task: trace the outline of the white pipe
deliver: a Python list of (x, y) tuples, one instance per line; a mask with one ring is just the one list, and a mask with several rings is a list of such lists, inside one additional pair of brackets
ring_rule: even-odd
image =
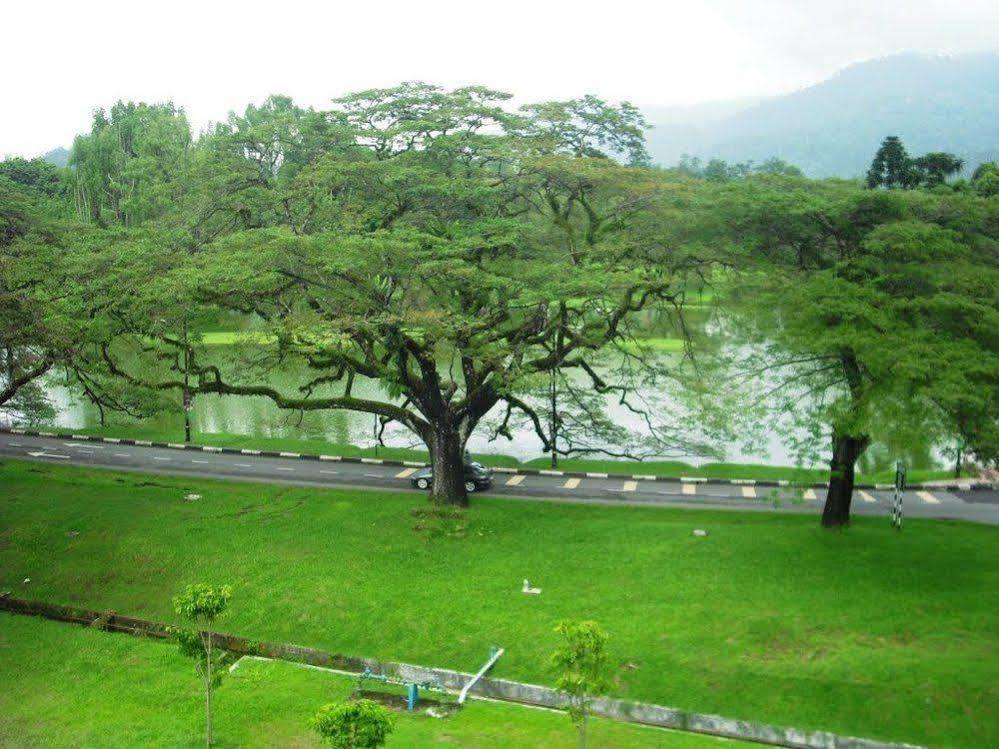
[(473, 677), (461, 690), (458, 699), (458, 704), (461, 705), (465, 702), (468, 692), (495, 663), (498, 659), (505, 651), (502, 647), (494, 650), (488, 661), (482, 667)]

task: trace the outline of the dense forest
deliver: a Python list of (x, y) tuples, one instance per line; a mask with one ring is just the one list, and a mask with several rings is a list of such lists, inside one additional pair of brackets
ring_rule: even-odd
[[(0, 408), (26, 419), (46, 409), (39, 378), (56, 374), (76, 383), (103, 410), (141, 414), (156, 408), (162, 394), (260, 396), (289, 411), (353, 410), (406, 427), (427, 446), (434, 468), (432, 497), (444, 504), (468, 503), (461, 473), (466, 442), (486, 417), (525, 419), (554, 455), (569, 423), (603, 425), (571, 414), (593, 408), (585, 393), (611, 398), (652, 419), (631, 396), (639, 385), (684, 387), (720, 422), (760, 401), (754, 378), (764, 369), (793, 402), (809, 396), (806, 418), (826, 445), (831, 480), (822, 524), (848, 523), (855, 468), (876, 424), (939, 435), (982, 463), (994, 463), (999, 451), (999, 168), (988, 162), (960, 180), (961, 159), (943, 152), (909, 156), (898, 137), (872, 142), (867, 180), (812, 180), (780, 158), (753, 165), (690, 161), (671, 169), (653, 167), (645, 143), (646, 120), (635, 107), (587, 97), (511, 108), (509, 94), (480, 87), (452, 89), (411, 83), (347, 95), (323, 110), (299, 107), (288, 97), (273, 96), (194, 137), (184, 112), (169, 104), (121, 102), (95, 114), (91, 130), (76, 137), (65, 168), (38, 159), (0, 162)], [(657, 314), (681, 332), (694, 292), (707, 289), (722, 314), (713, 343), (688, 338), (675, 362), (653, 360), (638, 340), (642, 322)], [(224, 315), (253, 317), (262, 335), (254, 369), (220, 361), (199, 340), (204, 321)], [(260, 373), (292, 359), (306, 364), (308, 374), (290, 388), (277, 387)], [(574, 396), (550, 412), (535, 395), (571, 372)], [(379, 382), (385, 397), (357, 392), (360, 380)]]

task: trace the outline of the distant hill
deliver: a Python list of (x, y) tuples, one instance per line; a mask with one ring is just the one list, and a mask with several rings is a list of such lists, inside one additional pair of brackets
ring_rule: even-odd
[(41, 158), (45, 161), (59, 167), (63, 167), (67, 166), (70, 154), (66, 148), (58, 147), (44, 154)]
[(656, 163), (674, 165), (684, 152), (705, 159), (717, 157), (732, 162), (751, 160), (760, 162), (774, 155), (798, 166), (811, 176), (858, 176), (865, 172), (883, 136), (899, 134), (911, 155), (934, 151), (950, 151), (965, 159), (968, 171), (981, 162), (999, 158), (999, 53), (947, 57), (906, 54), (851, 65), (826, 81), (796, 92), (763, 100), (717, 102), (697, 107), (648, 110), (646, 115), (655, 126), (648, 136), (649, 149)]

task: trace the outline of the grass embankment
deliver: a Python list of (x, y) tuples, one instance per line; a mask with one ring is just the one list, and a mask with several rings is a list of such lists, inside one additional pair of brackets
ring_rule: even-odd
[[(738, 463), (708, 463), (696, 467), (681, 461), (631, 461), (591, 458), (559, 459), (559, 470), (654, 475), (670, 477), (700, 477), (722, 479), (784, 480), (799, 483), (823, 482), (828, 480), (828, 470)], [(322, 454), (428, 462), (429, 456), (425, 450), (390, 447), (365, 447), (316, 439), (276, 438), (196, 431), (191, 441), (201, 445), (318, 454)], [(105, 427), (59, 430), (103, 436), (178, 443), (184, 437), (181, 431), (137, 425), (112, 425)], [(542, 457), (523, 462), (510, 455), (481, 453), (474, 456), (476, 460), (493, 467), (549, 469), (551, 465), (550, 458)], [(908, 476), (909, 483), (952, 478), (949, 470), (910, 470)], [(858, 474), (858, 481), (864, 483), (892, 483), (895, 479), (893, 470), (870, 474)]]
[[(0, 614), (0, 660), (5, 686), (0, 692), (0, 745), (62, 747), (97, 746), (168, 747), (203, 746), (203, 697), (191, 662), (181, 657), (172, 644), (95, 631), (55, 622)], [(309, 730), (308, 721), (323, 703), (348, 699), (355, 681), (342, 676), (305, 669), (287, 663), (244, 660), (235, 672), (225, 676), (215, 700), (215, 745), (221, 747), (320, 747), (319, 739)], [(443, 720), (400, 711), (387, 747), (575, 747), (574, 732), (565, 714), (472, 700), (458, 715)], [(673, 749), (725, 749), (752, 745), (596, 719), (589, 726), (593, 746), (666, 747)]]
[[(411, 510), (425, 502), (412, 494), (325, 490), (137, 475), (8, 461), (0, 465), (0, 587), (22, 596), (173, 621), (170, 596), (189, 582), (231, 583), (235, 597), (224, 629), (255, 639), (277, 640), (361, 655), (474, 671), (493, 644), (507, 648), (494, 673), (501, 677), (551, 684), (546, 659), (557, 643), (552, 628), (562, 618), (597, 618), (611, 635), (615, 695), (747, 719), (948, 747), (999, 746), (999, 626), (999, 528), (954, 522), (909, 520), (900, 534), (882, 518), (858, 518), (846, 532), (822, 531), (813, 516), (523, 503), (476, 498), (463, 536), (430, 536), (414, 531)], [(519, 593), (524, 577), (545, 591), (538, 597)], [(692, 528), (707, 528), (708, 538), (692, 537)]]

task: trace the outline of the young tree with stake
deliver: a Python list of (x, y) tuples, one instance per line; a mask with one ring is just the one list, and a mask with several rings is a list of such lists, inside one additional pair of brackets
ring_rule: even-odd
[(556, 685), (568, 698), (567, 712), (577, 729), (580, 749), (585, 749), (587, 724), (592, 697), (607, 689), (609, 684), (608, 671), (609, 664), (606, 651), (607, 635), (595, 621), (561, 621), (554, 630), (562, 637), (562, 642), (551, 656), (550, 663), (558, 675)]
[(175, 612), (195, 625), (195, 630), (175, 630), (181, 653), (195, 660), (205, 685), (206, 727), (206, 746), (212, 746), (212, 733), (213, 693), (221, 678), (218, 666), (225, 652), (213, 650), (213, 630), (216, 623), (225, 613), (228, 607), (231, 593), (229, 586), (212, 587), (206, 584), (188, 585), (182, 593), (173, 598)]

